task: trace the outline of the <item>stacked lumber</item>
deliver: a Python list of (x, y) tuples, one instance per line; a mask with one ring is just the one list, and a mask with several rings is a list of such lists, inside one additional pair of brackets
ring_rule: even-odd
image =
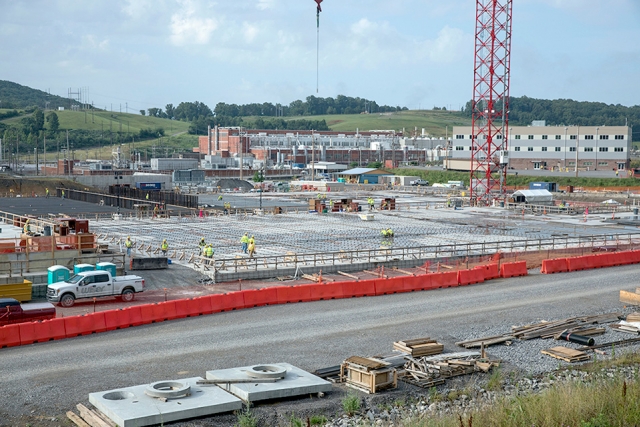
[(512, 326), (512, 335), (523, 340), (527, 340), (537, 338), (551, 338), (563, 332), (569, 332), (586, 336), (591, 335), (596, 335), (604, 333), (604, 328), (595, 328), (590, 325), (597, 324), (615, 322), (622, 316), (622, 313), (607, 313), (598, 315), (577, 317), (548, 322), (544, 321), (538, 323), (518, 327)]
[(635, 312), (627, 315), (626, 320), (628, 322), (640, 322), (640, 313), (636, 312)]
[(557, 346), (546, 350), (541, 350), (541, 353), (570, 363), (589, 360), (590, 356), (585, 352), (561, 346)]
[(352, 356), (345, 360), (340, 367), (340, 380), (350, 387), (368, 393), (375, 393), (383, 389), (397, 387), (397, 370), (391, 366), (388, 362), (373, 358), (368, 358), (357, 356)]
[(77, 404), (77, 408), (80, 414), (78, 415), (71, 411), (66, 412), (67, 417), (78, 427), (116, 427), (116, 424), (100, 411), (96, 410), (92, 410), (81, 404)]
[(472, 352), (447, 353), (434, 356), (417, 358), (406, 356), (407, 361), (404, 366), (404, 370), (399, 378), (403, 381), (424, 388), (432, 387), (436, 385), (443, 384), (446, 379), (457, 376), (469, 374), (476, 372), (488, 372), (492, 366), (498, 366), (499, 362), (480, 358), (480, 352), (470, 351)]
[[(622, 321), (618, 323), (610, 325), (610, 329), (611, 328), (617, 331), (636, 335), (640, 334), (640, 322), (632, 322), (628, 320), (626, 321)], [(629, 317), (627, 315), (627, 320)]]
[(635, 292), (636, 293), (623, 290), (620, 290), (620, 296), (619, 298), (621, 302), (632, 305), (640, 305), (640, 288), (636, 288)]
[(444, 348), (443, 344), (439, 343), (435, 340), (431, 340), (428, 336), (427, 338), (423, 338), (394, 342), (393, 345), (394, 349), (402, 352), (414, 357), (428, 356), (442, 353)]
[(504, 343), (510, 346), (511, 342), (516, 337), (512, 335), (499, 335), (497, 336), (483, 337), (464, 341), (456, 342), (456, 345), (466, 348), (486, 347), (491, 345)]

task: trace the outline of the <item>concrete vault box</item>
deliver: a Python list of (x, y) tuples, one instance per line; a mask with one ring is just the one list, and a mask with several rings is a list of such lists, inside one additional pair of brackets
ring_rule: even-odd
[(195, 385), (202, 377), (157, 382), (150, 384), (93, 393), (89, 394), (89, 401), (120, 427), (137, 427), (161, 424), (173, 421), (210, 415), (242, 409), (243, 404), (241, 400), (217, 387)]
[[(252, 402), (271, 399), (286, 398), (309, 394), (331, 391), (332, 387), (331, 383), (287, 363), (275, 363), (277, 364), (259, 365), (219, 370), (207, 371), (206, 376), (207, 380), (243, 380), (249, 382), (223, 383), (217, 385), (223, 389), (228, 391), (246, 402)], [(254, 378), (257, 382), (250, 382)]]

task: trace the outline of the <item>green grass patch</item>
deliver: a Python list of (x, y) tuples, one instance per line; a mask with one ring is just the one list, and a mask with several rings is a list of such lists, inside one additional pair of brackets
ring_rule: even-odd
[(351, 416), (357, 413), (360, 409), (361, 405), (359, 396), (353, 393), (348, 393), (342, 400), (341, 402), (343, 409), (347, 415)]

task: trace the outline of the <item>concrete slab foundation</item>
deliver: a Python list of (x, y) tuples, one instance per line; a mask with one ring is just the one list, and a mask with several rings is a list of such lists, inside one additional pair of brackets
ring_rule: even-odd
[(241, 400), (217, 387), (213, 386), (199, 386), (195, 383), (203, 378), (197, 377), (184, 379), (165, 381), (89, 394), (89, 401), (120, 427), (137, 427), (161, 424), (174, 421), (204, 416), (241, 409), (243, 405)]
[(281, 378), (274, 382), (268, 382), (219, 384), (219, 387), (232, 393), (246, 402), (253, 402), (271, 399), (293, 397), (308, 394), (332, 391), (331, 383), (287, 363), (276, 363), (265, 365), (258, 365), (220, 370), (206, 371), (206, 380), (239, 379), (252, 379)]

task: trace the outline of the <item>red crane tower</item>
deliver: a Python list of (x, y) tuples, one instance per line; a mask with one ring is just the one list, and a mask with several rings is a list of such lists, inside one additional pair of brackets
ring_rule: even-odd
[(472, 142), (470, 188), (470, 199), (472, 204), (488, 205), (492, 200), (504, 197), (508, 159), (508, 129), (511, 34), (512, 0), (476, 0), (476, 20), (473, 99), (472, 104)]

